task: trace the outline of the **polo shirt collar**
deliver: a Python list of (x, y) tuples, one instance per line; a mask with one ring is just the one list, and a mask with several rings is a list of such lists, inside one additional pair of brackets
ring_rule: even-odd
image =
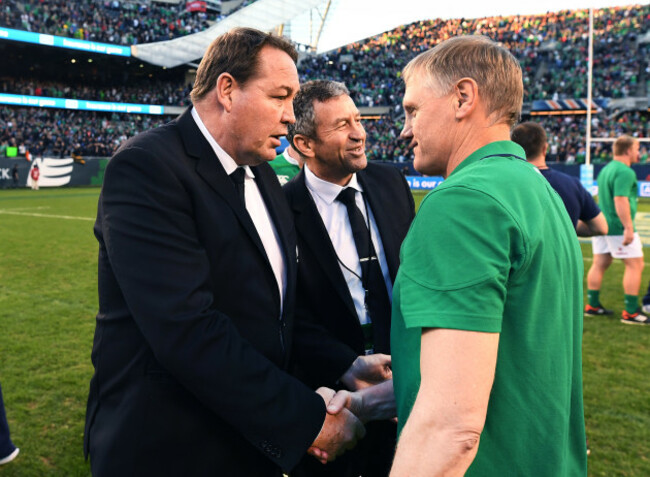
[(297, 160), (292, 157), (289, 153), (289, 148), (288, 147), (283, 151), (282, 155), (289, 164), (300, 167), (299, 166), (299, 164)]
[(450, 175), (451, 176), (468, 166), (479, 161), (487, 156), (496, 155), (507, 155), (524, 160), (526, 158), (524, 149), (516, 143), (512, 141), (496, 141), (480, 148), (471, 154), (458, 165)]

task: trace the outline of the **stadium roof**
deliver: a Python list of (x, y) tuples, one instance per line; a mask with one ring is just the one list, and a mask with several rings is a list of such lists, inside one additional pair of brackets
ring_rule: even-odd
[(543, 2), (522, 2), (518, 0), (471, 0), (463, 2), (433, 2), (429, 0), (257, 0), (256, 2), (240, 10), (203, 32), (169, 41), (132, 46), (133, 55), (145, 61), (162, 66), (172, 67), (201, 58), (210, 42), (220, 34), (236, 26), (251, 26), (269, 32), (284, 24), (284, 34), (298, 43), (315, 46), (318, 52), (324, 52), (418, 20), (441, 18), (475, 18), (516, 14), (541, 14), (551, 11), (594, 7), (598, 8), (634, 4), (628, 0), (547, 0)]
[(132, 55), (144, 61), (161, 66), (172, 67), (200, 59), (214, 38), (236, 26), (244, 26), (256, 28), (263, 31), (271, 31), (284, 24), (288, 23), (298, 15), (323, 3), (323, 0), (257, 0), (256, 2), (230, 15), (208, 29), (198, 33), (167, 41), (132, 46)]

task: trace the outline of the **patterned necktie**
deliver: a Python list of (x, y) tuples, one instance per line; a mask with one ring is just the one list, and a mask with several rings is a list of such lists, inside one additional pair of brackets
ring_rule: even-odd
[[(362, 213), (356, 205), (355, 197), (356, 191), (352, 188), (345, 188), (339, 194), (336, 199), (346, 206), (351, 227), (362, 270), (361, 280), (365, 293), (365, 306), (371, 321), (375, 323), (381, 322), (388, 323), (390, 319), (391, 307), (384, 279), (377, 254), (372, 243), (370, 232)], [(364, 333), (367, 341), (373, 342), (371, 329), (364, 327)], [(366, 346), (368, 352), (368, 344)]]

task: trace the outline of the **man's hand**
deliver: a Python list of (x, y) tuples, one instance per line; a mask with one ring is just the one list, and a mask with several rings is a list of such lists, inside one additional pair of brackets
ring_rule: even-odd
[(374, 354), (366, 356), (359, 356), (339, 380), (350, 390), (355, 391), (384, 382), (389, 379), (392, 379), (391, 356), (383, 354)]
[(628, 197), (620, 196), (614, 196), (614, 202), (616, 213), (623, 227), (623, 240), (622, 245), (629, 245), (634, 240), (634, 228), (631, 216), (631, 209)]
[[(327, 413), (322, 429), (316, 439), (308, 450), (308, 453), (315, 457), (323, 464), (332, 461), (347, 450), (351, 449), (356, 445), (357, 441), (365, 436), (365, 428), (359, 419), (351, 412), (347, 409), (341, 409), (338, 413), (334, 414)], [(324, 400), (327, 405), (334, 396), (335, 392), (328, 388), (323, 387), (316, 391)]]
[(390, 380), (374, 386), (367, 387), (359, 391), (353, 392), (342, 390), (338, 391), (335, 396), (331, 399), (327, 407), (327, 412), (331, 414), (336, 414), (340, 412), (344, 409), (348, 409), (364, 423), (375, 420), (381, 420), (396, 419), (396, 407), (392, 380)]
[(623, 240), (622, 244), (625, 246), (631, 244), (634, 239), (634, 232), (633, 228), (625, 228), (624, 231), (623, 236)]

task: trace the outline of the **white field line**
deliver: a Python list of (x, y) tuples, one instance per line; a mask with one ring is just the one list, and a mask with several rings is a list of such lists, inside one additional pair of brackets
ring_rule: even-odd
[(0, 214), (14, 215), (23, 216), (37, 217), (46, 218), (51, 218), (67, 220), (95, 221), (95, 218), (60, 215), (45, 214), (37, 213), (23, 212), (14, 210), (0, 209)]
[(37, 210), (41, 210), (48, 209), (51, 207), (47, 206), (41, 206), (37, 207), (24, 207), (18, 208), (4, 209), (0, 209), (1, 210), (20, 211), (29, 210), (27, 211)]

